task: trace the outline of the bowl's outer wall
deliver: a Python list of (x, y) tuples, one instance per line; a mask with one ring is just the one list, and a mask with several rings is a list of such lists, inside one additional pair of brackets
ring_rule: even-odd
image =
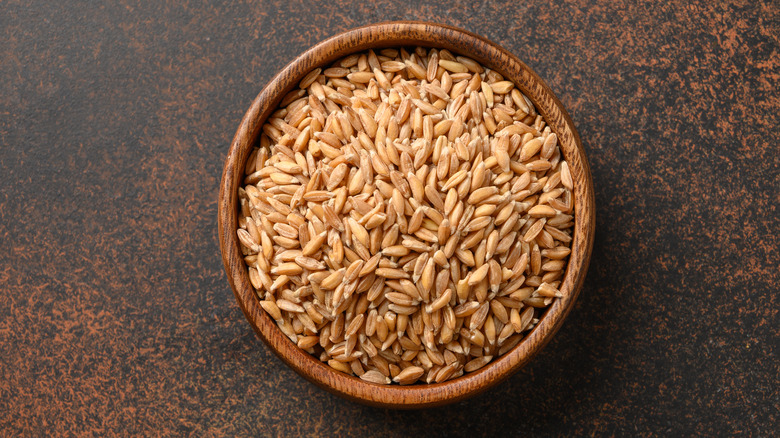
[[(243, 118), (230, 147), (223, 172), (219, 198), (219, 239), (226, 273), (240, 307), (260, 338), (286, 363), (305, 378), (327, 390), (349, 399), (376, 406), (399, 408), (415, 408), (433, 406), (454, 402), (477, 394), (504, 380), (528, 362), (555, 334), (573, 305), (582, 287), (592, 250), (595, 225), (595, 210), (592, 180), (588, 163), (578, 134), (568, 114), (549, 88), (533, 71), (513, 55), (493, 43), (466, 31), (443, 25), (414, 22), (392, 22), (367, 26), (342, 33), (318, 44), (300, 55), (275, 76), (256, 98)], [(537, 326), (512, 350), (480, 370), (441, 384), (402, 386), (374, 385), (336, 371), (294, 345), (263, 310), (249, 280), (235, 232), (238, 221), (237, 189), (242, 182), (245, 163), (259, 135), (262, 124), (286, 94), (296, 87), (306, 73), (349, 54), (370, 49), (402, 46), (420, 46), (444, 48), (471, 58), (511, 79), (532, 101), (551, 129), (557, 134), (563, 155), (569, 164), (574, 182), (575, 224), (572, 251), (561, 287), (564, 298), (557, 300), (548, 308)]]

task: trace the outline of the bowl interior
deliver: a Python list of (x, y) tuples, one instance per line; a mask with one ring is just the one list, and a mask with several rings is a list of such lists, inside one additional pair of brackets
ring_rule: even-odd
[[(590, 171), (577, 131), (562, 105), (549, 88), (534, 72), (509, 52), (482, 38), (466, 31), (442, 25), (414, 22), (391, 22), (363, 27), (343, 33), (322, 42), (303, 53), (276, 75), (254, 101), (242, 120), (230, 148), (223, 172), (219, 198), (219, 237), (225, 270), (240, 307), (260, 338), (286, 363), (304, 377), (326, 390), (359, 402), (387, 407), (408, 408), (438, 405), (456, 401), (476, 394), (498, 383), (523, 366), (545, 345), (558, 329), (579, 294), (585, 276), (593, 242), (594, 218), (594, 201)], [(467, 56), (500, 73), (529, 97), (552, 130), (557, 135), (562, 154), (569, 164), (574, 182), (574, 206), (575, 221), (571, 251), (560, 289), (564, 297), (555, 300), (546, 310), (537, 326), (513, 349), (481, 369), (443, 383), (405, 386), (372, 384), (336, 371), (296, 346), (284, 335), (261, 307), (248, 277), (236, 235), (238, 220), (238, 188), (242, 182), (246, 161), (259, 136), (262, 124), (288, 92), (292, 90), (308, 72), (317, 67), (326, 65), (349, 54), (370, 49), (402, 46), (420, 46), (442, 48)]]

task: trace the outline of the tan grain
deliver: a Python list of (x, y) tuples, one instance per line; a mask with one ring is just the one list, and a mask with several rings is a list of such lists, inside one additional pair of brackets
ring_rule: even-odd
[(336, 369), (375, 384), (441, 382), (481, 368), (519, 343), (551, 302), (563, 296), (560, 288), (572, 241), (573, 180), (570, 167), (561, 154), (557, 136), (536, 111), (531, 101), (511, 82), (473, 60), (444, 50), (418, 48), (412, 52), (394, 49), (355, 54), (309, 72), (263, 126), (259, 142), (245, 166), (244, 186), (239, 190), (241, 215), (236, 233), (251, 281), (265, 311), (292, 341)]

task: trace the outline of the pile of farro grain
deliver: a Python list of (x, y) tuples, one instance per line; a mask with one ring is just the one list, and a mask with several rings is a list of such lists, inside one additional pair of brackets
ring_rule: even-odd
[(268, 314), (294, 343), (336, 369), (379, 384), (445, 381), (480, 368), (514, 347), (537, 323), (542, 311), (557, 297), (570, 248), (573, 219), (572, 178), (553, 134), (528, 98), (496, 72), (446, 50), (401, 48), (354, 54), (307, 75), (266, 121), (258, 144), (247, 161), (245, 184), (239, 191), (241, 212), (237, 231), (251, 282)]

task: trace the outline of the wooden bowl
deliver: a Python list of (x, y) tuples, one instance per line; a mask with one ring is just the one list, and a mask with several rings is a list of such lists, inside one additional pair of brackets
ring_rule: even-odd
[[(323, 41), (297, 57), (272, 79), (256, 98), (242, 120), (233, 140), (225, 164), (219, 192), (219, 237), (225, 270), (239, 305), (257, 334), (281, 359), (302, 376), (324, 389), (349, 399), (371, 405), (394, 408), (419, 408), (451, 403), (477, 394), (501, 382), (525, 365), (554, 335), (571, 309), (583, 284), (591, 252), (594, 233), (594, 196), (589, 166), (576, 129), (561, 103), (539, 76), (513, 55), (490, 41), (466, 31), (443, 25), (417, 22), (391, 22), (368, 26), (348, 31)], [(556, 300), (548, 307), (535, 328), (514, 348), (479, 370), (440, 384), (390, 385), (376, 385), (336, 371), (296, 346), (286, 337), (261, 307), (249, 279), (236, 234), (239, 208), (238, 189), (243, 180), (245, 163), (259, 137), (264, 121), (277, 107), (283, 96), (293, 89), (309, 71), (332, 62), (348, 54), (369, 49), (417, 45), (445, 49), (467, 56), (500, 73), (513, 82), (530, 98), (553, 132), (557, 134), (562, 154), (569, 164), (574, 183), (575, 224), (571, 254), (560, 289), (564, 297)]]

